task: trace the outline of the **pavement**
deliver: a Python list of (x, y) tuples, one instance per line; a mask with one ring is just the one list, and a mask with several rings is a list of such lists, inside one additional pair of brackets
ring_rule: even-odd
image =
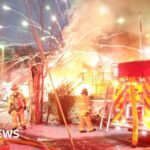
[(40, 150), (40, 149), (35, 147), (22, 145), (9, 143), (9, 146), (10, 150)]
[[(97, 125), (95, 126), (96, 130), (97, 131), (92, 132), (80, 133), (78, 130), (78, 125), (74, 125), (70, 124), (68, 125), (73, 141), (74, 145), (76, 149), (77, 150), (150, 150), (150, 134), (144, 136), (140, 134), (139, 137), (139, 142), (137, 147), (136, 148), (132, 148), (131, 144), (132, 138), (132, 134), (125, 129), (117, 130), (113, 128), (110, 128), (109, 132), (105, 133), (105, 130), (99, 130), (98, 126)], [(31, 126), (27, 125), (27, 130), (24, 131), (20, 128), (19, 127), (21, 135), (24, 135), (30, 138), (38, 141), (42, 141), (45, 144), (52, 147), (59, 148), (59, 150), (72, 150), (72, 146), (69, 137), (66, 127), (63, 125), (35, 125)], [(0, 107), (0, 122), (8, 124), (10, 124), (11, 120), (11, 118), (7, 111), (6, 106), (4, 105)], [(11, 150), (40, 150), (40, 148), (25, 145), (21, 145), (12, 143), (9, 143), (10, 149)], [(1, 150), (1, 146), (0, 149)]]
[[(97, 130), (93, 132), (81, 133), (78, 130), (78, 126), (76, 125), (69, 125), (69, 127), (74, 144), (77, 150), (134, 150), (150, 150), (150, 142), (149, 135), (145, 136), (141, 135), (139, 137), (139, 143), (137, 147), (136, 148), (132, 148), (131, 142), (132, 136), (132, 134), (125, 129), (123, 129), (119, 131), (111, 128), (108, 133), (105, 133), (105, 130), (100, 131), (97, 126), (96, 128)], [(68, 132), (67, 134), (67, 129), (62, 125), (52, 126), (39, 125), (35, 125), (37, 126), (28, 127), (28, 130), (21, 132), (25, 135), (35, 138), (40, 141), (45, 141), (43, 142), (47, 144), (57, 148), (61, 148), (61, 150), (72, 150), (71, 141), (70, 143)]]

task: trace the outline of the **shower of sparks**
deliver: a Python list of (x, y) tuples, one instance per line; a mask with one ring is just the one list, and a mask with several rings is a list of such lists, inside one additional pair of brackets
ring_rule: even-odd
[[(88, 66), (106, 65), (102, 62), (108, 61), (112, 63), (114, 58), (109, 58), (105, 52), (102, 53), (101, 49), (105, 50), (111, 48), (118, 48), (121, 54), (125, 48), (129, 54), (133, 51), (140, 54), (141, 51), (137, 48), (130, 46), (133, 45), (121, 44), (119, 42), (119, 38), (127, 33), (130, 34), (134, 34), (130, 27), (133, 26), (133, 30), (138, 33), (138, 24), (134, 22), (137, 18), (128, 19), (126, 15), (122, 13), (116, 13), (117, 11), (111, 8), (114, 6), (102, 4), (96, 0), (88, 1), (84, 4), (82, 0), (75, 4), (76, 5), (66, 0), (54, 0), (55, 7), (56, 11), (53, 11), (53, 7), (49, 7), (52, 5), (46, 5), (43, 7), (44, 11), (50, 14), (49, 21), (45, 20), (46, 24), (41, 25), (34, 16), (32, 20), (28, 16), (12, 7), (5, 5), (2, 6), (4, 11), (17, 14), (17, 15), (22, 17), (22, 28), (15, 26), (11, 25), (7, 26), (0, 25), (0, 31), (8, 29), (12, 30), (21, 34), (23, 38), (18, 38), (15, 42), (7, 37), (0, 36), (8, 42), (4, 46), (29, 46), (38, 47), (36, 43), (32, 37), (29, 42), (25, 42), (25, 36), (31, 37), (32, 33), (30, 31), (31, 27), (36, 28), (40, 39), (43, 45), (47, 43), (48, 50), (51, 45), (52, 41), (56, 47), (57, 53), (55, 53), (53, 57), (49, 55), (45, 61), (49, 63), (49, 65), (52, 70), (55, 77), (60, 77), (59, 81), (63, 80), (63, 78), (69, 77), (68, 80), (72, 80), (81, 73), (81, 71), (85, 69), (84, 66)], [(10, 69), (17, 64), (27, 59), (34, 60), (35, 57), (40, 55), (38, 52), (36, 55), (27, 57), (21, 57), (23, 58), (18, 60), (13, 58), (5, 62), (4, 63), (14, 61), (10, 66), (4, 69), (4, 73)], [(67, 26), (62, 26), (62, 20), (65, 21), (66, 14), (68, 18)], [(53, 32), (57, 27), (56, 31), (60, 33), (62, 37), (61, 41), (57, 34), (53, 33)], [(104, 43), (100, 41), (103, 40), (110, 41), (110, 43)], [(65, 11), (61, 8), (63, 4), (66, 8)], [(63, 74), (64, 70), (69, 70), (68, 72)], [(147, 41), (149, 37), (148, 34), (146, 34)], [(118, 14), (122, 16), (117, 18)], [(0, 64), (4, 62), (1, 59)], [(48, 53), (42, 52), (46, 55)], [(77, 69), (76, 66), (80, 66)], [(138, 37), (136, 34), (137, 39), (138, 41)], [(75, 74), (71, 72), (76, 72)], [(111, 55), (111, 52), (108, 54)], [(44, 15), (42, 19), (44, 19)], [(112, 42), (114, 39), (114, 43)], [(98, 46), (98, 50), (96, 49)], [(43, 34), (40, 33), (43, 32)], [(19, 41), (22, 40), (22, 42)]]

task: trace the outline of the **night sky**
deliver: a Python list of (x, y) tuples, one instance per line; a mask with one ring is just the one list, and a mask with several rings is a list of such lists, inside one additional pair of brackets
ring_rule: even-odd
[[(28, 43), (33, 42), (33, 39), (31, 31), (30, 26), (26, 27), (23, 27), (22, 24), (23, 21), (27, 21), (28, 20), (21, 15), (17, 13), (21, 13), (24, 15), (28, 17), (29, 16), (27, 12), (27, 7), (31, 6), (30, 7), (32, 12), (33, 20), (40, 24), (40, 8), (44, 7), (43, 8), (43, 15), (41, 15), (43, 20), (44, 29), (48, 31), (51, 31), (47, 28), (52, 25), (51, 21), (51, 17), (54, 15), (56, 16), (61, 28), (63, 28), (67, 21), (65, 12), (66, 12), (67, 7), (69, 7), (69, 4), (65, 5), (67, 4), (63, 1), (62, 0), (31, 0), (33, 1), (26, 0), (27, 4), (27, 6), (26, 8), (25, 1), (23, 0), (1, 0), (0, 3), (0, 26), (2, 26), (2, 29), (0, 29), (0, 37), (1, 43), (13, 44), (18, 43), (16, 44)], [(4, 10), (3, 7), (5, 5), (11, 8), (13, 10)], [(44, 34), (44, 36), (48, 36), (48, 34)]]

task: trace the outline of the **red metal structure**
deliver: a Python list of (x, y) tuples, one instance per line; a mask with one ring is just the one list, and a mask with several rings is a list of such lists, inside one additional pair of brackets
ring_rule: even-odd
[(112, 103), (112, 107), (110, 110), (110, 114), (108, 120), (108, 126), (106, 127), (109, 127), (110, 119), (113, 113), (113, 115), (112, 124), (118, 126), (126, 127), (128, 128), (132, 128), (133, 133), (132, 136), (132, 146), (136, 146), (138, 142), (138, 134), (139, 130), (149, 130), (150, 132), (150, 60), (146, 60), (148, 61), (138, 61), (121, 63), (116, 65), (118, 69), (117, 73), (118, 73), (117, 77), (115, 73), (115, 77), (117, 84), (114, 84), (114, 93)]
[(141, 61), (127, 62), (118, 64), (119, 74), (119, 78), (126, 77), (141, 77), (145, 78), (146, 77), (150, 77), (150, 60), (146, 60), (148, 61)]

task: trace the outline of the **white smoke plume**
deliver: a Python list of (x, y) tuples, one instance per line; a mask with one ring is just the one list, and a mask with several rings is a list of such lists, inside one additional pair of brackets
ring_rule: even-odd
[(106, 27), (108, 32), (112, 27), (113, 27), (112, 22), (114, 22), (114, 16), (112, 13), (108, 13), (107, 11), (109, 11), (109, 7), (106, 11), (106, 14), (102, 14), (100, 8), (100, 6), (104, 7), (102, 3), (100, 1), (96, 0), (83, 0), (82, 2), (78, 3), (77, 2), (74, 8), (73, 6), (73, 15), (70, 21), (69, 27), (68, 25), (63, 32), (64, 37), (66, 46), (65, 45), (65, 49), (70, 50), (81, 50), (86, 51), (93, 50), (92, 42), (96, 40), (97, 36), (105, 34), (104, 31), (105, 33)]
[[(70, 11), (70, 20), (69, 25), (65, 27), (62, 33), (65, 41), (65, 45), (63, 49), (66, 53), (64, 60), (69, 60), (65, 63), (59, 64), (60, 65), (53, 70), (55, 75), (55, 79), (60, 81), (65, 80), (76, 81), (77, 77), (80, 78), (82, 73), (84, 69), (88, 69), (93, 66), (93, 67), (97, 67), (102, 66), (103, 69), (110, 69), (111, 63), (115, 62), (114, 63), (126, 61), (136, 60), (140, 58), (138, 50), (139, 50), (139, 33), (140, 29), (139, 18), (141, 14), (142, 34), (148, 31), (148, 24), (149, 22), (144, 19), (148, 16), (148, 8), (149, 0), (132, 0), (134, 1), (126, 0), (127, 1), (121, 0), (85, 0), (72, 0), (73, 5)], [(126, 20), (122, 23), (118, 23), (118, 19), (122, 17)], [(100, 53), (96, 57), (95, 52)], [(70, 55), (66, 56), (68, 52)], [(84, 54), (88, 52), (90, 54)], [(77, 52), (80, 51), (80, 53)], [(74, 57), (71, 56), (74, 55)]]

